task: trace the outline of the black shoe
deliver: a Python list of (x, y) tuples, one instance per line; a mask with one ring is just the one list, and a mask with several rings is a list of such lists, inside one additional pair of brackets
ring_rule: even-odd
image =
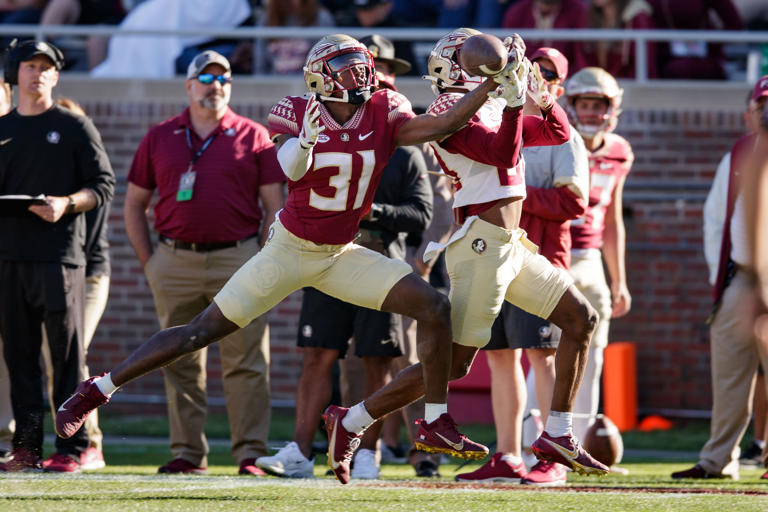
[(438, 478), (441, 476), (439, 472), (438, 465), (433, 462), (429, 460), (421, 460), (415, 467), (416, 476), (418, 477), (433, 478), (431, 477)]
[(748, 467), (762, 466), (762, 461), (761, 457), (762, 453), (762, 449), (753, 441), (750, 446), (745, 450), (743, 451), (739, 460), (739, 464), (742, 466), (750, 466)]

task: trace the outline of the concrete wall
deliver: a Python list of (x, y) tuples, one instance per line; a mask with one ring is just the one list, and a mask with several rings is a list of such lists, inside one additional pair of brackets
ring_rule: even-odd
[[(677, 408), (706, 410), (710, 407), (708, 333), (704, 322), (710, 310), (710, 289), (701, 248), (701, 208), (718, 161), (744, 129), (741, 116), (748, 87), (744, 84), (686, 83), (656, 83), (640, 88), (626, 84), (624, 112), (617, 130), (633, 144), (637, 161), (626, 183), (625, 202), (627, 229), (629, 287), (633, 297), (632, 313), (613, 323), (610, 339), (637, 342), (639, 404), (642, 409)], [(114, 270), (110, 300), (88, 357), (93, 373), (110, 368), (154, 332), (158, 326), (149, 289), (126, 236), (121, 216), (127, 173), (135, 148), (150, 126), (180, 112), (186, 103), (182, 81), (152, 82), (97, 81), (77, 75), (64, 75), (56, 92), (79, 100), (100, 129), (119, 181), (110, 221), (110, 237)], [(279, 402), (292, 401), (300, 364), (295, 344), (300, 296), (294, 293), (269, 313), (272, 341), (272, 397)], [(232, 107), (239, 113), (263, 123), (271, 105), (286, 94), (300, 94), (303, 90), (302, 79), (235, 79)], [(122, 397), (162, 401), (162, 379), (158, 372), (125, 386)], [(414, 105), (426, 106), (433, 97), (424, 82), (412, 78), (399, 84)], [(210, 350), (210, 393), (212, 404), (221, 404), (218, 357), (215, 347)]]

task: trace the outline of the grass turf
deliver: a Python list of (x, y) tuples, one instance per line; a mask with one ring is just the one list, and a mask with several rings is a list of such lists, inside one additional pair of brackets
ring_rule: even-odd
[[(763, 469), (742, 470), (742, 480), (675, 481), (668, 477), (671, 472), (690, 467), (694, 460), (687, 457), (674, 460), (674, 453), (697, 451), (708, 436), (707, 422), (692, 422), (666, 432), (630, 432), (623, 435), (627, 450), (667, 450), (673, 456), (662, 462), (649, 460), (638, 451), (620, 465), (629, 471), (629, 475), (610, 475), (598, 479), (569, 474), (567, 487), (553, 489), (531, 489), (509, 484), (467, 485), (453, 482), (460, 461), (454, 459), (441, 466), (442, 477), (438, 479), (416, 479), (411, 466), (383, 464), (381, 480), (368, 482), (354, 481), (345, 487), (327, 475), (324, 455), (317, 455), (314, 480), (288, 480), (266, 477), (237, 476), (237, 468), (226, 444), (214, 444), (209, 455), (209, 476), (169, 476), (156, 474), (157, 467), (170, 459), (168, 448), (164, 442), (129, 444), (130, 436), (167, 435), (166, 418), (111, 415), (106, 408), (100, 419), (101, 427), (110, 438), (104, 449), (108, 466), (103, 470), (75, 475), (36, 474), (12, 474), (0, 476), (0, 510), (112, 511), (241, 510), (321, 511), (330, 510), (433, 510), (453, 512), (467, 510), (541, 510), (547, 512), (565, 510), (637, 511), (768, 510), (768, 481), (759, 479)], [(269, 439), (290, 439), (293, 428), (293, 414), (289, 411), (275, 411)], [(496, 438), (491, 425), (466, 425), (461, 428), (472, 438), (488, 444)], [(229, 436), (225, 415), (211, 415), (206, 432), (212, 439)], [(472, 463), (459, 472), (473, 471), (481, 463)], [(46, 444), (46, 454), (53, 446)]]

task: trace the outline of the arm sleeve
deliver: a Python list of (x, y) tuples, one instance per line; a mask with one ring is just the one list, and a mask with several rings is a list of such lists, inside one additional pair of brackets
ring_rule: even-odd
[(433, 211), (433, 194), (427, 172), (426, 163), (421, 151), (409, 151), (407, 160), (403, 162), (405, 170), (402, 190), (403, 190), (401, 201), (396, 204), (380, 204), (383, 210), (377, 223), (389, 231), (397, 233), (404, 232), (419, 232), (425, 230), (431, 222)]
[(155, 178), (151, 157), (151, 138), (152, 130), (151, 130), (141, 141), (133, 158), (130, 169), (128, 174), (127, 181), (147, 190), (154, 190), (157, 185)]
[(461, 154), (480, 163), (502, 168), (510, 168), (518, 163), (521, 147), (521, 132), (524, 136), (522, 120), (528, 116), (522, 116), (522, 108), (515, 109), (505, 109), (502, 116), (502, 122), (499, 129), (495, 131), (480, 123), (473, 120), (466, 126), (443, 141), (439, 144), (449, 151)]
[(586, 210), (587, 203), (583, 198), (579, 198), (574, 192), (567, 187), (562, 186), (553, 188), (541, 188), (526, 186), (527, 197), (523, 203), (523, 210), (528, 213), (544, 219), (562, 222), (580, 217)]
[(722, 159), (718, 167), (710, 190), (704, 203), (703, 220), (704, 255), (709, 271), (709, 283), (714, 285), (718, 270), (721, 245), (727, 205), (727, 197), (730, 171), (731, 155), (729, 151)]
[(115, 176), (99, 133), (90, 119), (83, 117), (83, 139), (76, 149), (76, 156), (78, 168), (82, 170), (84, 178), (83, 188), (87, 188), (94, 192), (97, 199), (96, 208), (100, 207), (111, 200), (114, 194)]
[(269, 139), (266, 130), (259, 132), (259, 146), (254, 150), (257, 165), (259, 172), (259, 185), (265, 185), (273, 183), (281, 183), (285, 181), (285, 176), (278, 161), (275, 146)]
[(523, 142), (524, 146), (532, 146), (559, 145), (568, 141), (570, 137), (570, 129), (566, 113), (556, 102), (550, 111), (544, 114), (543, 119), (536, 116), (523, 116)]

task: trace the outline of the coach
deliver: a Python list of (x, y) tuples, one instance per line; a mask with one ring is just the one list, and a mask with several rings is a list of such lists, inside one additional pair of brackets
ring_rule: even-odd
[[(278, 164), (274, 147), (264, 127), (232, 112), (228, 106), (232, 88), (230, 63), (220, 54), (207, 50), (194, 58), (187, 71), (186, 91), (190, 105), (182, 113), (152, 128), (141, 142), (130, 169), (124, 212), (126, 231), (145, 272), (154, 297), (157, 314), (162, 328), (186, 324), (203, 311), (232, 274), (256, 253), (266, 240), (266, 233), (283, 201), (282, 184), (285, 178)], [(255, 458), (266, 454), (270, 414), (268, 370), (269, 340), (265, 316), (220, 341), (223, 385), (232, 437), (232, 453), (239, 464), (239, 474), (264, 474), (253, 465)], [(208, 445), (203, 431), (207, 413), (206, 388), (206, 348), (184, 356), (163, 369), (168, 403), (172, 460), (158, 469), (160, 473), (206, 473)], [(147, 213), (155, 188), (159, 195), (154, 211), (159, 243), (154, 249), (150, 240)]]
[(44, 42), (26, 41), (11, 49), (5, 58), (5, 81), (18, 87), (18, 107), (0, 119), (0, 195), (46, 195), (42, 203), (20, 208), (8, 206), (9, 200), (2, 201), (0, 219), (0, 331), (4, 342), (4, 355), (9, 370), (12, 409), (16, 422), (11, 460), (0, 467), (4, 471), (36, 470), (42, 467), (49, 471), (70, 472), (80, 471), (80, 455), (88, 446), (88, 436), (83, 428), (71, 439), (56, 438), (56, 453), (42, 463), (43, 425), (43, 395), (40, 357), (43, 323), (50, 347), (53, 369), (53, 403), (57, 408), (71, 395), (80, 380), (84, 359), (83, 337), (85, 282), (85, 217), (80, 213), (103, 205), (112, 199), (115, 178), (99, 134), (91, 121), (54, 104), (51, 91), (57, 84), (64, 57), (57, 48)]

